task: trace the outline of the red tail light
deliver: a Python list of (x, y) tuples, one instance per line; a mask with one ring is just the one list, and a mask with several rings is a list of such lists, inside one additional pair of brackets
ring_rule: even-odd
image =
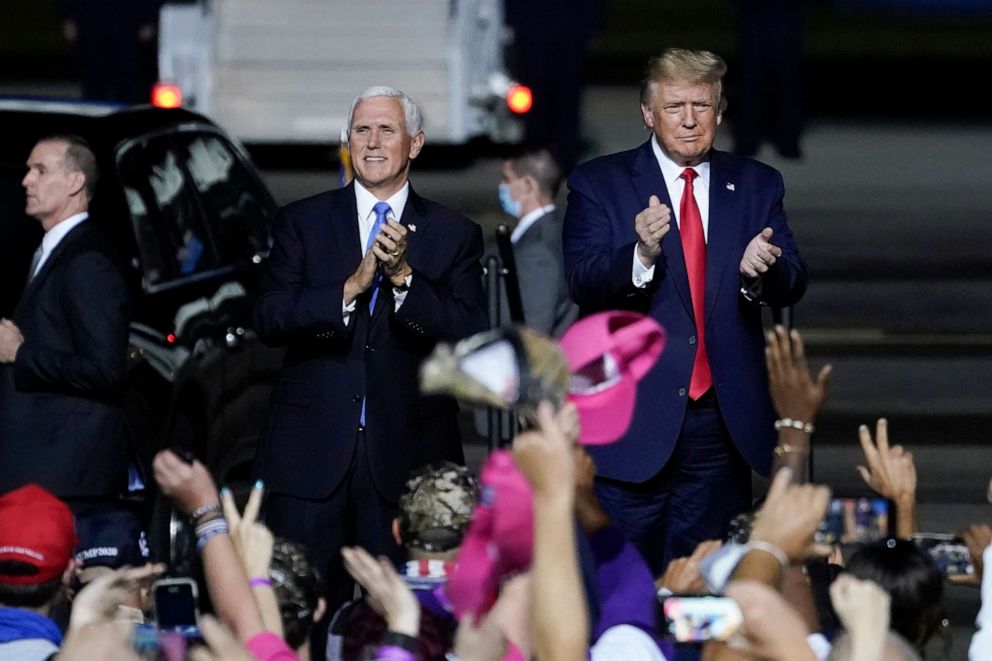
[(160, 108), (178, 108), (182, 106), (182, 91), (178, 86), (164, 83), (156, 83), (152, 90), (151, 100), (153, 106)]
[(525, 114), (531, 110), (533, 103), (533, 97), (531, 89), (524, 85), (517, 84), (510, 87), (506, 95), (506, 101), (507, 105), (511, 111), (517, 114)]

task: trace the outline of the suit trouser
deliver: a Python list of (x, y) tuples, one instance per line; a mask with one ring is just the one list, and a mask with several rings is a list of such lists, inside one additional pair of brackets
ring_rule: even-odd
[[(386, 555), (399, 562), (403, 554), (391, 534), (392, 521), (399, 513), (397, 505), (383, 498), (375, 487), (369, 465), (365, 432), (359, 429), (355, 450), (348, 472), (328, 498), (314, 500), (273, 493), (268, 498), (265, 510), (266, 523), (275, 535), (299, 542), (307, 546), (318, 573), (321, 591), (327, 602), (326, 616), (315, 628), (311, 640), (311, 654), (314, 659), (323, 659), (329, 618), (341, 605), (353, 598), (355, 584), (344, 568), (341, 553), (342, 546), (361, 546), (374, 556)], [(305, 466), (300, 466), (301, 472), (309, 469)]]
[(637, 484), (602, 478), (597, 480), (596, 492), (606, 512), (643, 554), (655, 576), (661, 575), (671, 559), (690, 555), (699, 542), (709, 539), (725, 539), (730, 519), (738, 514), (751, 509), (751, 469), (733, 445), (711, 390), (697, 401), (689, 403), (677, 443), (672, 455), (663, 469), (648, 481)]

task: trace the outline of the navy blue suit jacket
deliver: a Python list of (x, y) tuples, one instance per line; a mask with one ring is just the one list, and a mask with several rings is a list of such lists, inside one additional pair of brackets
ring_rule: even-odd
[[(569, 181), (570, 191), (562, 236), (570, 291), (584, 314), (611, 309), (633, 309), (650, 315), (664, 327), (668, 340), (660, 360), (640, 383), (634, 418), (626, 435), (616, 444), (591, 449), (599, 476), (640, 483), (657, 474), (668, 460), (678, 438), (688, 400), (687, 392), (697, 345), (694, 319), (680, 235), (673, 215), (670, 230), (663, 240), (652, 283), (645, 289), (637, 289), (631, 281), (636, 238), (633, 218), (646, 207), (651, 194), (672, 207), (650, 140), (636, 149), (599, 158), (577, 167)], [(752, 467), (765, 474), (770, 470), (774, 414), (768, 391), (760, 307), (741, 297), (739, 263), (748, 242), (766, 226), (775, 230), (772, 240), (784, 253), (762, 279), (762, 298), (771, 305), (786, 306), (795, 303), (806, 290), (806, 270), (790, 231), (783, 207), (784, 188), (780, 173), (762, 163), (713, 150), (710, 156), (710, 187), (705, 300), (705, 334), (717, 401), (735, 445)]]
[(0, 365), (0, 494), (34, 481), (61, 498), (112, 498), (120, 494), (127, 485), (127, 435), (122, 396), (127, 374), (129, 293), (118, 262), (110, 244), (90, 218), (73, 228), (62, 239), (25, 289), (12, 317), (25, 338), (14, 363)]
[(418, 372), (420, 363), (439, 340), (455, 340), (488, 328), (481, 274), (482, 236), (478, 225), (444, 207), (421, 198), (411, 189), (401, 222), (409, 228), (407, 258), (414, 274), (404, 303), (395, 313), (392, 289), (384, 278), (373, 314), (369, 314), (369, 292), (360, 297), (347, 327), (342, 318), (343, 285), (362, 259), (354, 189), (351, 185), (292, 203), (281, 210), (273, 226), (274, 241), (267, 278), (253, 317), (256, 331), (267, 345), (287, 347), (281, 377), (274, 388), (269, 420), (261, 442), (259, 460), (266, 486), (273, 491), (303, 498), (327, 497), (347, 473), (356, 444), (363, 395), (367, 397), (366, 431), (368, 461), (376, 487), (385, 498), (396, 501), (411, 469), (443, 459), (461, 461), (463, 456), (456, 420), (457, 404), (448, 397), (419, 395)]

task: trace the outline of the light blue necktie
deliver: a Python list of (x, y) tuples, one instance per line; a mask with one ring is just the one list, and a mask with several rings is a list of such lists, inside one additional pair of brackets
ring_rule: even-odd
[[(375, 241), (376, 236), (379, 234), (381, 227), (387, 223), (386, 217), (392, 210), (388, 203), (379, 201), (374, 205), (373, 210), (376, 214), (376, 218), (365, 247), (366, 254), (371, 249)], [(382, 277), (381, 272), (377, 272), (373, 279), (371, 287), (372, 293), (369, 309), (371, 313), (374, 309)]]
[[(392, 211), (390, 206), (385, 202), (380, 201), (374, 205), (373, 210), (376, 214), (376, 218), (367, 241), (365, 250), (366, 254), (372, 247), (376, 237), (380, 231), (381, 227), (386, 224), (386, 217)], [(371, 288), (372, 292), (369, 306), (370, 316), (374, 310), (382, 277), (381, 272), (377, 272), (373, 279)], [(360, 419), (360, 424), (364, 427), (366, 424), (366, 398), (363, 397)]]

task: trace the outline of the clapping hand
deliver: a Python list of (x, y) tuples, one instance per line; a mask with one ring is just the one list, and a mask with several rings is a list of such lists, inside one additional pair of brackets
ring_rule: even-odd
[(670, 229), (671, 211), (668, 206), (662, 204), (656, 194), (649, 197), (648, 206), (635, 216), (634, 228), (638, 238), (636, 249), (637, 255), (642, 264), (649, 267), (654, 264), (661, 252), (661, 241)]
[(740, 272), (749, 278), (756, 278), (767, 272), (782, 254), (782, 249), (769, 242), (773, 235), (773, 228), (766, 227), (750, 241), (745, 250), (740, 263)]

